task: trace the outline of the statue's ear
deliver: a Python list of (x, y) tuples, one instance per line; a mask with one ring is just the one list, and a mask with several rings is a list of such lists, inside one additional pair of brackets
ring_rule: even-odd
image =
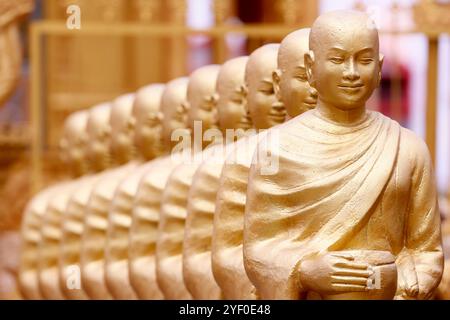
[(378, 78), (377, 87), (380, 85), (382, 76), (382, 69), (384, 61), (384, 56), (381, 52), (379, 55), (379, 71)]
[(103, 131), (101, 134), (102, 134), (102, 137), (107, 138), (109, 138), (111, 136), (112, 132), (112, 130), (110, 126), (107, 126)]
[(280, 84), (282, 72), (280, 69), (275, 69), (277, 70), (273, 71), (272, 76), (273, 85), (275, 97), (276, 97), (278, 101), (281, 101)]
[(127, 126), (127, 127), (129, 130), (133, 130), (135, 128), (136, 124), (136, 118), (132, 116), (131, 116), (128, 121)]
[(310, 50), (308, 53), (305, 53), (304, 58), (306, 73), (308, 80), (309, 83), (311, 87), (314, 87), (315, 81), (312, 70), (315, 61), (314, 52)]

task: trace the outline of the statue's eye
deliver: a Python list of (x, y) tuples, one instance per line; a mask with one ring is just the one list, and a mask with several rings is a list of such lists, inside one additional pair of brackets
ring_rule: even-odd
[(360, 63), (365, 64), (369, 64), (373, 62), (373, 59), (371, 58), (362, 58), (358, 61), (360, 61)]
[(295, 78), (300, 81), (306, 82), (308, 79), (306, 74), (298, 74), (300, 75), (296, 75)]
[(267, 95), (271, 95), (274, 94), (274, 89), (273, 85), (266, 85), (268, 86), (264, 86), (259, 89), (259, 91)]
[(337, 64), (342, 64), (344, 61), (345, 60), (341, 57), (331, 57), (329, 60), (334, 63)]

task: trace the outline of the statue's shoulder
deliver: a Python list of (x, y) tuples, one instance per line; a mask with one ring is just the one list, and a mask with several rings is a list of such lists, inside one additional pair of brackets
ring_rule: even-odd
[(398, 127), (400, 134), (400, 145), (402, 148), (406, 148), (414, 150), (419, 150), (423, 151), (423, 149), (429, 150), (428, 149), (423, 139), (411, 130), (402, 126), (396, 121), (387, 116), (386, 116), (381, 113), (377, 111), (370, 111), (372, 117), (377, 117), (381, 121), (388, 123), (393, 127)]
[(432, 162), (430, 152), (428, 147), (425, 141), (413, 131), (407, 128), (401, 127), (400, 144), (400, 152), (413, 162), (416, 167), (432, 166)]

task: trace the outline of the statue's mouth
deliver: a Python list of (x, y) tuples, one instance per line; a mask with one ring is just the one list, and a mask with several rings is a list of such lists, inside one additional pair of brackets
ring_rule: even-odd
[(361, 84), (342, 84), (344, 85), (339, 85), (338, 87), (345, 90), (357, 90), (363, 87), (365, 85)]

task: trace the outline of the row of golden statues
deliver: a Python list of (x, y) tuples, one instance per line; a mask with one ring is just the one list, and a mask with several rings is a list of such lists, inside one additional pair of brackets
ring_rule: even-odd
[[(66, 121), (60, 145), (62, 158), (74, 178), (42, 190), (30, 202), (24, 214), (21, 234), (23, 242), (19, 278), (22, 294), (29, 299), (392, 299), (429, 299), (434, 297), (444, 269), (440, 223), (435, 179), (428, 149), (420, 138), (380, 113), (366, 110), (365, 104), (380, 82), (383, 57), (379, 52), (378, 30), (366, 14), (352, 11), (338, 11), (321, 15), (310, 29), (301, 29), (290, 34), (279, 44), (266, 44), (248, 56), (232, 59), (221, 65), (211, 65), (200, 68), (187, 77), (175, 79), (166, 84), (153, 84), (117, 99), (71, 115)], [(238, 139), (223, 141), (206, 138), (192, 146), (192, 155), (181, 157), (180, 138), (200, 131), (216, 137), (231, 130), (251, 132)], [(274, 158), (277, 165), (275, 170), (264, 170)]]

